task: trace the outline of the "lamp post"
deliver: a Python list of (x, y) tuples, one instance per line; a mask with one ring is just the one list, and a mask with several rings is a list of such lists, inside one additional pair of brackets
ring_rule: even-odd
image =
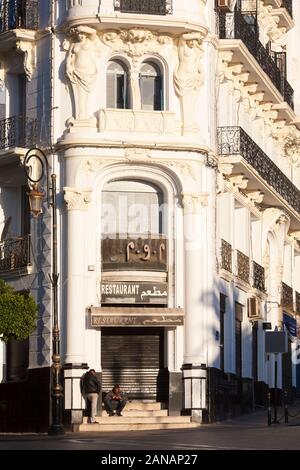
[[(31, 148), (26, 154), (24, 160), (24, 167), (27, 178), (32, 187), (28, 194), (29, 198), (30, 211), (35, 219), (42, 213), (42, 204), (45, 194), (39, 185), (40, 181), (46, 176), (47, 187), (46, 191), (47, 205), (52, 207), (52, 272), (49, 276), (52, 289), (52, 315), (53, 319), (52, 332), (52, 354), (51, 377), (51, 423), (49, 430), (49, 435), (58, 435), (64, 433), (64, 427), (62, 421), (63, 387), (61, 381), (61, 375), (60, 334), (58, 316), (58, 281), (59, 275), (57, 271), (57, 216), (56, 193), (56, 174), (51, 174), (51, 187), (49, 184), (49, 167), (46, 155), (43, 151), (37, 148)], [(30, 165), (30, 161), (40, 168), (39, 174), (35, 175), (35, 167)]]

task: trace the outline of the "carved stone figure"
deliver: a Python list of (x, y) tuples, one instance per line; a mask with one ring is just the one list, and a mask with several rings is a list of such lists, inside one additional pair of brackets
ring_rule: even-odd
[(74, 96), (75, 110), (75, 119), (86, 119), (90, 118), (91, 114), (90, 104), (93, 88), (98, 76), (98, 70), (97, 61), (100, 50), (100, 41), (95, 30), (89, 27), (81, 25), (75, 28), (71, 31), (74, 41), (71, 42), (67, 55), (66, 70), (66, 74), (71, 83)]
[(202, 38), (200, 34), (196, 32), (184, 33), (180, 38), (178, 44), (178, 54), (179, 62), (176, 67), (174, 73), (174, 85), (175, 91), (180, 100), (183, 125), (183, 130), (188, 128), (192, 129), (196, 127), (194, 118), (197, 95), (200, 88), (203, 83), (203, 73), (201, 63), (200, 63), (203, 53), (201, 46), (202, 42)]

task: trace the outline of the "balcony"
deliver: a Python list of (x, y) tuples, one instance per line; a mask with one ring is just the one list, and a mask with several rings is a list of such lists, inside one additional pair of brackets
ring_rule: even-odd
[(0, 272), (6, 274), (11, 272), (17, 270), (24, 268), (30, 265), (30, 235), (22, 237), (18, 237), (7, 239), (1, 242), (0, 243)]
[[(299, 229), (300, 205), (300, 192), (292, 182), (249, 136), (241, 127), (222, 127), (218, 129), (218, 152), (220, 157), (225, 157), (222, 162), (235, 164), (235, 168), (234, 173), (241, 171), (249, 179), (248, 190), (257, 189), (261, 190), (265, 193), (264, 200), (264, 204), (275, 205), (288, 205), (287, 208), (291, 216), (291, 229)], [(269, 187), (269, 192), (265, 192), (267, 184)], [(297, 227), (293, 218), (297, 217)], [(294, 209), (291, 212), (290, 208)]]
[(176, 130), (175, 113), (164, 111), (155, 111), (124, 109), (101, 108), (98, 113), (98, 131), (101, 132), (117, 133), (119, 137), (120, 133), (132, 133), (157, 134), (163, 136), (167, 134), (175, 134)]
[(221, 241), (221, 268), (230, 273), (232, 273), (232, 246), (228, 242), (223, 239)]
[(29, 118), (22, 115), (14, 116), (0, 120), (0, 151), (8, 149), (17, 147), (26, 148), (30, 147), (36, 143), (37, 129), (37, 119)]
[(143, 14), (154, 15), (166, 15), (172, 13), (172, 0), (114, 0), (114, 10), (123, 13)]
[(276, 89), (280, 92), (284, 99), (291, 107), (293, 109), (294, 105), (293, 98), (293, 90), (287, 81), (283, 73), (276, 64), (271, 52), (266, 49), (258, 39), (259, 34), (256, 11), (247, 13), (236, 10), (233, 12), (227, 12), (219, 9), (218, 14), (218, 21), (219, 35), (220, 39), (241, 40), (245, 45), (250, 53), (256, 60), (261, 68), (269, 78)]
[(265, 292), (265, 269), (260, 265), (254, 261), (252, 262), (253, 276), (253, 287), (258, 290), (262, 292)]
[(110, 235), (102, 239), (102, 271), (128, 271), (132, 270), (139, 271), (148, 271), (167, 272), (167, 263), (168, 241), (164, 235), (151, 235), (127, 237), (120, 234), (116, 236)]
[(0, 8), (0, 33), (11, 30), (18, 29), (25, 29), (37, 31), (38, 27), (38, 2), (33, 0), (4, 0)]
[(237, 249), (236, 252), (237, 270), (236, 274), (239, 280), (243, 281), (245, 283), (249, 284), (250, 274), (250, 261), (249, 257)]
[(293, 310), (293, 291), (292, 287), (291, 287), (286, 284), (282, 282), (282, 288), (281, 301), (282, 307), (288, 308), (292, 310)]

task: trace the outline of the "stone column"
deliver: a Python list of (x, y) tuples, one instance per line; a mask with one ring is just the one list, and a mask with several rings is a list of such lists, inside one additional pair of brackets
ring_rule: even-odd
[(84, 333), (86, 328), (85, 317), (85, 310), (86, 308), (84, 294), (85, 290), (84, 281), (84, 272), (86, 271), (85, 260), (85, 251), (86, 212), (90, 198), (90, 191), (73, 188), (65, 187), (65, 199), (67, 206), (67, 227), (68, 231), (67, 240), (67, 281), (66, 285), (67, 291), (67, 314), (66, 337), (66, 346), (65, 363), (78, 365), (82, 364), (86, 364), (86, 356), (84, 340)]
[(85, 250), (86, 212), (90, 198), (90, 190), (84, 190), (66, 187), (64, 189), (67, 208), (67, 242), (66, 246), (67, 256), (67, 273), (65, 286), (67, 290), (65, 334), (66, 338), (66, 346), (64, 372), (65, 393), (64, 394), (64, 408), (71, 411), (71, 423), (82, 423), (82, 411), (85, 407), (85, 403), (81, 394), (80, 387), (80, 378), (88, 367), (86, 357), (85, 342), (86, 320), (85, 287), (85, 278), (84, 274), (86, 269), (85, 256), (86, 248)]
[(184, 214), (184, 256), (185, 260), (184, 264), (185, 274), (185, 324), (184, 326), (185, 334), (183, 376), (184, 382), (185, 408), (192, 410), (193, 420), (201, 421), (201, 411), (196, 408), (205, 408), (206, 370), (205, 336), (206, 336), (205, 327), (205, 301), (207, 297), (205, 290), (204, 271), (206, 253), (204, 248), (206, 245), (206, 206), (208, 201), (208, 197), (207, 193), (183, 193), (182, 198)]

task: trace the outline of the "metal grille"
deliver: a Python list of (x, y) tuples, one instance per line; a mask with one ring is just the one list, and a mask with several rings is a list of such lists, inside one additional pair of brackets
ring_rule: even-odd
[(0, 32), (15, 29), (23, 29), (38, 30), (38, 2), (34, 0), (5, 0), (0, 3)]
[(300, 292), (299, 294), (296, 290), (295, 294), (296, 308), (296, 312), (300, 314)]
[(265, 271), (264, 267), (263, 267), (254, 261), (253, 262), (253, 286), (254, 288), (263, 292), (265, 291)]
[(286, 284), (282, 282), (282, 291), (281, 302), (283, 307), (291, 308), (292, 310), (293, 306), (293, 291), (292, 287), (291, 287)]
[(241, 155), (264, 180), (295, 210), (300, 214), (300, 192), (294, 184), (290, 180), (250, 137), (241, 127), (222, 127), (218, 129), (218, 153), (222, 156)]
[(27, 148), (31, 146), (36, 142), (37, 128), (37, 119), (29, 118), (22, 115), (18, 116), (15, 116), (3, 119), (0, 120), (0, 149), (3, 149), (13, 147), (18, 147)]
[(237, 274), (238, 278), (247, 283), (249, 283), (250, 271), (250, 261), (248, 256), (238, 250), (237, 251)]
[(25, 267), (30, 264), (30, 235), (27, 236), (8, 239), (0, 243), (0, 272), (6, 272), (11, 271)]
[(286, 9), (291, 17), (292, 19), (293, 17), (293, 0), (282, 0), (282, 7), (286, 8)]
[(232, 272), (232, 246), (226, 241), (222, 239), (221, 242), (221, 268), (229, 272)]
[(111, 390), (114, 384), (119, 383), (124, 391), (128, 394), (130, 399), (156, 399), (158, 394), (158, 389), (163, 363), (163, 331), (159, 328), (154, 329), (130, 328), (102, 328), (101, 350), (102, 370), (102, 388), (105, 393)]
[(114, 0), (114, 8), (116, 11), (120, 11), (124, 13), (135, 13), (142, 14), (161, 15), (172, 14), (172, 0)]

